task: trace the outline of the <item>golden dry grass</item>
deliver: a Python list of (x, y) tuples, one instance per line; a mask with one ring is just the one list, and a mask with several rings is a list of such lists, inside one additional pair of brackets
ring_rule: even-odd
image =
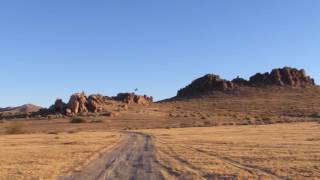
[(243, 179), (312, 179), (320, 179), (320, 123), (293, 123), (291, 124), (279, 124), (255, 126), (233, 126), (201, 128), (168, 129), (148, 130), (143, 131), (154, 136), (154, 138), (159, 160), (168, 171), (167, 178), (173, 177), (177, 174), (184, 174), (183, 179), (208, 179), (212, 178)]
[(10, 179), (54, 179), (59, 176), (81, 168), (91, 160), (98, 157), (99, 153), (106, 151), (119, 142), (121, 138), (120, 134), (113, 132), (78, 132), (80, 133), (42, 134), (32, 134), (10, 135), (0, 135), (0, 179), (6, 180)]

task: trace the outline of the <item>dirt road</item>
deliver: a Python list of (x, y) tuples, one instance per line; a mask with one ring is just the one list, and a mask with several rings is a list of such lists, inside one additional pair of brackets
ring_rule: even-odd
[(154, 146), (152, 142), (152, 138), (148, 135), (140, 133), (132, 132), (126, 132), (124, 141), (117, 146), (113, 151), (105, 154), (82, 171), (74, 174), (69, 177), (58, 178), (64, 180), (113, 180), (117, 179), (126, 180), (133, 180), (137, 179), (142, 180), (159, 180), (164, 179), (161, 174), (159, 166), (155, 157)]

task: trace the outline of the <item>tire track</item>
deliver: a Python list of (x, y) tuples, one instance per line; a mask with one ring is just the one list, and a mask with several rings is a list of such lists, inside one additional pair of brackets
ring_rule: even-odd
[(124, 132), (126, 138), (110, 152), (108, 152), (102, 155), (101, 158), (93, 162), (87, 167), (80, 172), (77, 172), (70, 176), (58, 178), (60, 180), (119, 180), (117, 179), (126, 180), (146, 179), (149, 180), (160, 180), (165, 179), (160, 172), (162, 168), (156, 159), (154, 147), (151, 136), (142, 133), (134, 132)]
[[(190, 147), (189, 147), (182, 145), (176, 145), (178, 144), (175, 145), (183, 148), (188, 149), (192, 151), (204, 154), (218, 159), (225, 163), (248, 172), (251, 174), (261, 174), (266, 175), (273, 179), (285, 180), (289, 179), (288, 178), (280, 176), (270, 170), (262, 168), (258, 166), (244, 164), (232, 159), (231, 158), (222, 156), (215, 153), (206, 151), (201, 149)], [(159, 140), (157, 141), (168, 147), (172, 151), (175, 156), (171, 156), (180, 162), (187, 165), (190, 168), (197, 171), (199, 170), (200, 172), (200, 169), (191, 164), (185, 160), (179, 157), (174, 157), (178, 155), (163, 141)], [(202, 177), (206, 177), (206, 175), (202, 175)]]

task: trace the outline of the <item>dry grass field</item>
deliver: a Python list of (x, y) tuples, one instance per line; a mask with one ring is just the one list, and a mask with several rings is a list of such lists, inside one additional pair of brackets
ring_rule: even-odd
[(0, 137), (0, 179), (2, 180), (25, 179), (54, 179), (58, 176), (69, 173), (69, 172), (80, 169), (94, 159), (98, 158), (100, 153), (107, 151), (121, 140), (121, 135), (114, 132), (79, 132), (81, 133), (38, 134), (2, 135)]
[(279, 124), (255, 126), (232, 126), (204, 128), (163, 129), (153, 130), (146, 130), (143, 132), (153, 135), (159, 161), (166, 170), (167, 175), (167, 179), (175, 179), (177, 174), (184, 174), (183, 179), (283, 179), (320, 179), (320, 123), (292, 123), (290, 124)]

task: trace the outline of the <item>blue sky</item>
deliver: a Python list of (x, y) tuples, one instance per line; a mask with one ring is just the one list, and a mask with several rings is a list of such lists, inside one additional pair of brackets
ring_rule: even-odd
[(194, 79), (207, 73), (216, 73), (229, 80), (238, 75), (247, 78), (254, 73), (268, 71), (275, 67), (290, 66), (304, 69), (320, 83), (319, 69), (320, 65), (320, 0), (314, 0), (203, 0), (135, 0), (56, 0), (52, 1), (36, 0), (8, 0), (0, 2), (0, 81), (1, 85), (0, 96), (0, 107), (20, 105), (26, 103), (32, 103), (44, 106), (51, 105), (58, 96), (66, 100), (72, 93), (83, 90), (89, 94), (98, 92), (107, 95), (114, 95), (119, 92), (131, 91), (138, 87), (140, 93), (152, 94), (157, 100), (174, 96), (177, 90), (185, 86)]

